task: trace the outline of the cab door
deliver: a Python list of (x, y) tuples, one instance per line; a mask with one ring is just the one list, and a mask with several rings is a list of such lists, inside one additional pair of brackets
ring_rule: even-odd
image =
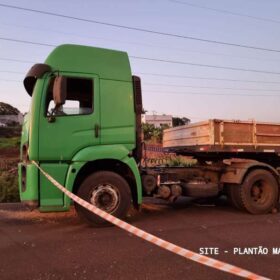
[(55, 110), (54, 105), (52, 92), (53, 82), (55, 77), (50, 75), (46, 80), (42, 97), (40, 117), (39, 138), (39, 161), (71, 161), (74, 155), (83, 148), (100, 144), (100, 110), (99, 81), (98, 77), (91, 74), (65, 73), (61, 72), (58, 74), (66, 77), (66, 103), (60, 108)]

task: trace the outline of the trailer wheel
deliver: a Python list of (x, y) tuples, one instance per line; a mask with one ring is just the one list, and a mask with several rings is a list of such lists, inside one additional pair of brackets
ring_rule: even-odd
[(235, 184), (228, 184), (226, 187), (226, 193), (229, 201), (232, 206), (239, 210), (244, 210), (244, 206), (241, 201), (240, 196), (240, 192), (239, 185)]
[(260, 170), (255, 170), (249, 173), (246, 177), (242, 185), (239, 186), (240, 201), (243, 206), (249, 213), (254, 214), (264, 214), (268, 213), (273, 210), (273, 208), (277, 206), (279, 192), (277, 180), (275, 178), (269, 171), (258, 169)]
[[(77, 191), (77, 195), (88, 202), (101, 209), (117, 217), (122, 219), (126, 216), (131, 204), (131, 194), (129, 186), (127, 182), (124, 178), (117, 174), (113, 172), (107, 171), (99, 171), (88, 176), (82, 183)], [(79, 216), (87, 222), (94, 226), (106, 226), (111, 225), (107, 221), (94, 214), (78, 204), (75, 203), (75, 207), (77, 212)]]

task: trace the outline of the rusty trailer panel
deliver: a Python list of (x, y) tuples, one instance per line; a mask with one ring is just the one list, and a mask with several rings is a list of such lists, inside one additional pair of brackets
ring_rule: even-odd
[(163, 148), (184, 148), (199, 151), (205, 151), (220, 152), (225, 151), (246, 152), (250, 151), (265, 152), (271, 153), (280, 152), (280, 123), (270, 123), (250, 121), (226, 120), (220, 120), (215, 119), (182, 126), (164, 130), (163, 141)]

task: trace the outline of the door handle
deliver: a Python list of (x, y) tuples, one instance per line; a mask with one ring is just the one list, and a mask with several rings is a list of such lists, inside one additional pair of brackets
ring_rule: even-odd
[(98, 138), (99, 136), (99, 130), (100, 128), (98, 124), (95, 124), (95, 137)]

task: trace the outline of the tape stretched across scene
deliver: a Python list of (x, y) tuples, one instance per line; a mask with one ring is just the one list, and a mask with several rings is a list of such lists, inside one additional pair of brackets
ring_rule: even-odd
[(59, 183), (47, 173), (34, 161), (32, 162), (50, 182), (64, 193), (70, 198), (77, 203), (98, 216), (132, 234), (164, 249), (172, 252), (185, 258), (199, 263), (216, 269), (222, 271), (233, 274), (237, 276), (242, 277), (247, 279), (258, 280), (268, 280), (270, 279), (256, 274), (249, 271), (236, 266), (231, 265), (227, 263), (205, 256), (199, 254), (190, 250), (180, 247), (174, 244), (146, 232), (121, 220), (98, 208), (77, 196), (69, 191), (63, 186)]

